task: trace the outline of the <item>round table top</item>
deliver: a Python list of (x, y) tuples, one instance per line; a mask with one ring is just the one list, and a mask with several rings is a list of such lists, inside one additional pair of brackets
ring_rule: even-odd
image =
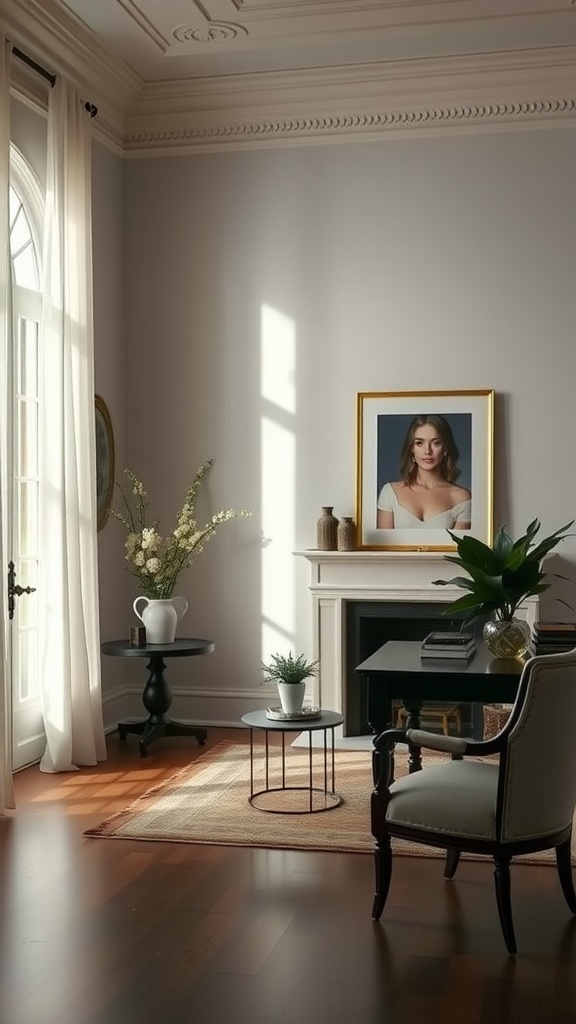
[(297, 732), (333, 728), (344, 722), (344, 715), (330, 710), (321, 710), (320, 716), (316, 718), (309, 718), (286, 720), (269, 719), (266, 715), (265, 709), (246, 713), (241, 717), (241, 721), (250, 728), (263, 729), (271, 731), (293, 731)]
[(147, 644), (142, 647), (132, 646), (129, 641), (124, 639), (104, 642), (100, 645), (102, 654), (123, 657), (180, 657), (209, 654), (213, 652), (215, 645), (211, 640), (196, 638), (177, 638), (173, 643), (165, 644)]

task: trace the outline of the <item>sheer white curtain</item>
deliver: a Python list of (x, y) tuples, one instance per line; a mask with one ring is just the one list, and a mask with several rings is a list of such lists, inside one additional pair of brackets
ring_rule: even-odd
[(40, 624), (43, 705), (47, 744), (40, 766), (46, 772), (69, 771), (81, 765), (91, 765), (106, 758), (101, 697), (98, 605), (92, 296), (90, 123), (81, 100), (68, 83), (59, 77), (49, 97), (46, 205), (44, 244), (44, 296), (42, 330), (42, 426), (40, 530), (42, 555), (38, 590), (44, 598)]
[[(8, 348), (11, 337), (10, 287), (9, 190), (10, 147), (10, 109), (9, 90), (11, 46), (0, 32), (0, 409), (7, 410), (8, 364)], [(0, 416), (0, 563), (3, 575), (0, 588), (0, 815), (8, 808), (14, 808), (14, 796), (12, 776), (12, 736), (10, 676), (7, 660), (8, 616), (6, 587), (8, 562), (6, 529), (8, 497), (6, 416)]]

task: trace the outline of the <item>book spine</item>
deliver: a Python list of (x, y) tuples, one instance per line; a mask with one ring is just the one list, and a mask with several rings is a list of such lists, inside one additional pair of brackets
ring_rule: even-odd
[(460, 651), (456, 652), (452, 651), (448, 652), (449, 651), (430, 651), (422, 650), (421, 653), (422, 658), (446, 660), (467, 660), (475, 651), (470, 651), (464, 652)]
[(432, 644), (423, 643), (421, 646), (421, 650), (429, 650), (448, 651), (452, 654), (460, 654), (464, 651), (471, 650), (476, 650), (476, 643), (470, 643), (463, 647), (451, 647), (436, 643)]

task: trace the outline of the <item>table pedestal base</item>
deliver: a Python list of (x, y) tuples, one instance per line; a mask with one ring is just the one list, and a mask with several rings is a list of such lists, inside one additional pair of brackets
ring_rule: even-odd
[(155, 720), (152, 717), (145, 721), (132, 723), (118, 723), (119, 739), (124, 740), (129, 732), (142, 736), (139, 742), (140, 753), (142, 757), (147, 756), (147, 748), (155, 740), (164, 736), (195, 736), (201, 746), (205, 744), (208, 732), (202, 728), (173, 721), (169, 719)]
[(148, 666), (149, 675), (142, 697), (144, 705), (150, 716), (146, 721), (134, 723), (119, 723), (118, 727), (120, 738), (124, 739), (129, 732), (141, 735), (139, 746), (141, 756), (146, 756), (148, 746), (156, 739), (163, 736), (184, 736), (191, 735), (196, 737), (201, 746), (206, 742), (207, 733), (205, 729), (190, 725), (174, 722), (167, 718), (166, 714), (172, 702), (172, 694), (164, 675), (165, 663), (161, 655), (151, 654)]

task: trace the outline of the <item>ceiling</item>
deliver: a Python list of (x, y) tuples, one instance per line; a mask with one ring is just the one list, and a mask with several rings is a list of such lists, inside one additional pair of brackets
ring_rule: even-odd
[(185, 81), (206, 77), (312, 68), (325, 68), (413, 58), (509, 51), (576, 44), (576, 0), (50, 0), (50, 7), (102, 44), (112, 61), (122, 62), (145, 83)]
[[(0, 25), (13, 46), (53, 74), (63, 76), (99, 109), (93, 127), (106, 143), (128, 156), (176, 153), (377, 138), (419, 131), (483, 130), (491, 126), (576, 124), (576, 0), (0, 0)], [(29, 102), (45, 104), (46, 82), (23, 62), (14, 62), (13, 86)]]

